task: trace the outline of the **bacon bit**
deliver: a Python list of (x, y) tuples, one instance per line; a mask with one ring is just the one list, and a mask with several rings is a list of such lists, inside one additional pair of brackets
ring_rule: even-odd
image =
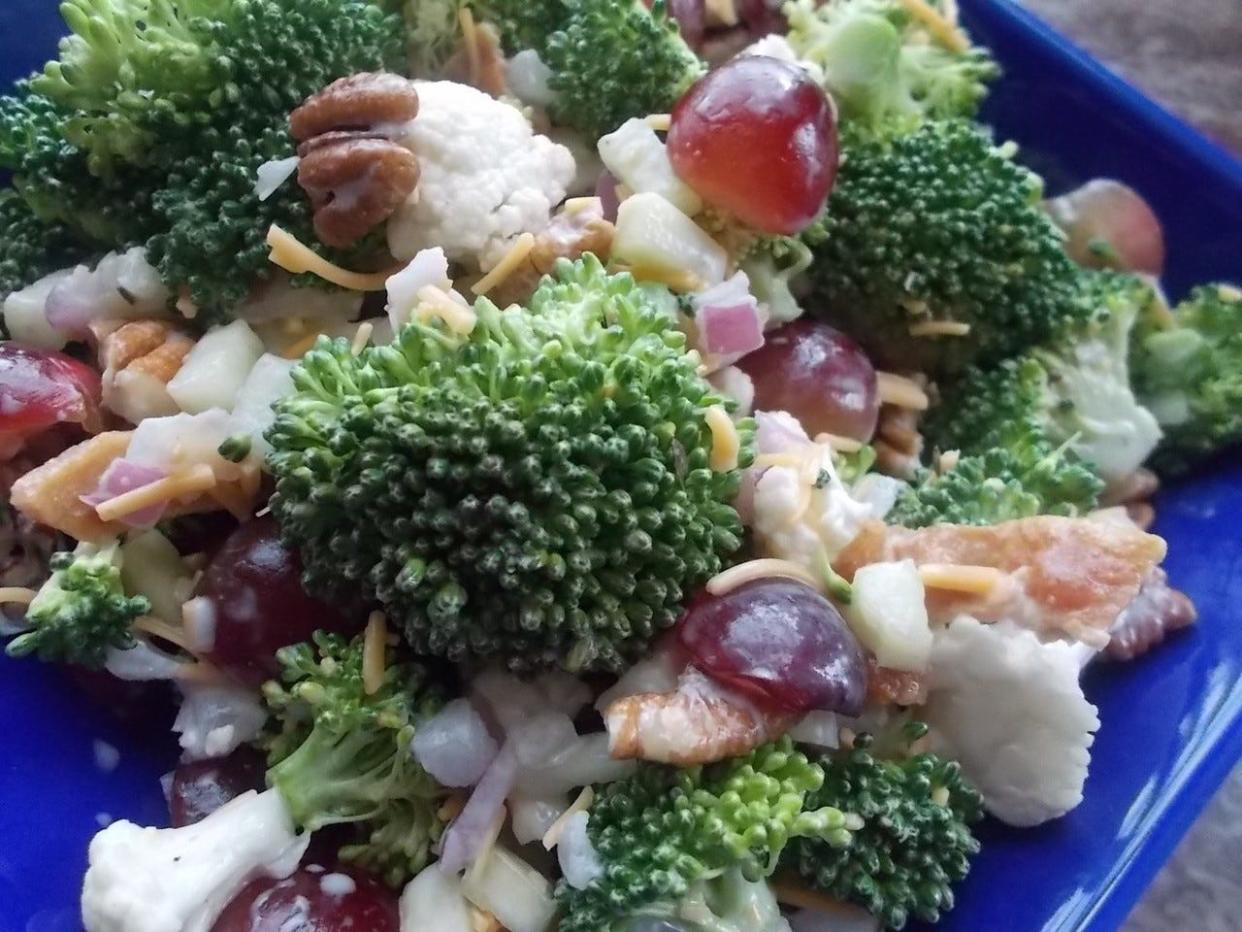
[(1104, 652), (1107, 658), (1118, 661), (1132, 660), (1161, 643), (1169, 633), (1193, 625), (1197, 618), (1197, 610), (1188, 595), (1169, 586), (1167, 575), (1161, 567), (1152, 570), (1144, 580), (1137, 596), (1120, 614), (1110, 630), (1112, 637)]
[(963, 322), (945, 321), (924, 321), (909, 325), (908, 330), (911, 337), (928, 337), (932, 338), (941, 337), (967, 337), (971, 331), (971, 325)]
[(910, 378), (893, 373), (878, 371), (877, 376), (877, 386), (878, 396), (882, 403), (918, 411), (926, 411), (930, 405), (930, 399), (922, 386)]
[(996, 568), (1005, 574), (1004, 585), (996, 586), (987, 596), (934, 589), (927, 593), (928, 608), (934, 620), (943, 624), (959, 614), (968, 614), (986, 622), (1008, 617), (1044, 633), (1065, 634), (1097, 648), (1107, 644), (1109, 627), (1137, 593), (1143, 579), (1163, 558), (1167, 548), (1163, 539), (1123, 525), (1092, 520), (1045, 516), (1016, 520), (985, 528), (947, 525), (911, 530), (869, 522), (835, 562), (834, 569), (850, 580), (858, 568), (876, 562), (911, 559), (917, 564), (954, 563)]
[(118, 528), (100, 519), (92, 507), (83, 503), (80, 498), (95, 490), (101, 477), (112, 461), (124, 455), (130, 441), (131, 431), (115, 431), (99, 434), (68, 449), (22, 476), (13, 483), (10, 495), (11, 504), (34, 522), (53, 528), (78, 540), (96, 540), (115, 535)]
[(215, 473), (208, 464), (199, 464), (187, 470), (155, 481), (100, 503), (94, 508), (101, 521), (115, 522), (150, 506), (171, 501), (175, 499), (192, 497), (212, 489), (217, 483)]
[(873, 658), (868, 658), (869, 671), (867, 697), (867, 704), (909, 706), (925, 704), (928, 693), (928, 683), (925, 674), (914, 673), (878, 666)]
[(387, 638), (386, 619), (381, 611), (373, 611), (369, 616), (364, 635), (363, 652), (363, 678), (364, 690), (367, 695), (373, 695), (382, 687), (385, 675)]
[(542, 837), (541, 842), (545, 850), (550, 850), (556, 846), (570, 818), (579, 812), (587, 811), (594, 802), (594, 789), (590, 786), (585, 786), (572, 804), (555, 820)]
[(744, 699), (721, 689), (701, 673), (691, 668), (682, 677), (676, 691), (665, 693), (646, 693), (615, 700), (604, 712), (605, 726), (609, 736), (610, 755), (615, 759), (640, 759), (682, 766), (704, 764), (743, 754), (784, 734), (796, 721), (799, 716), (766, 712), (753, 706)]
[(0, 604), (12, 604), (29, 605), (33, 600), (37, 594), (36, 590), (24, 587), (0, 587)]
[(748, 561), (734, 566), (721, 572), (707, 582), (705, 588), (710, 594), (718, 596), (723, 595), (744, 584), (758, 579), (772, 577), (792, 578), (803, 582), (817, 589), (821, 587), (822, 581), (816, 578), (809, 570), (791, 561), (771, 558), (762, 558)]

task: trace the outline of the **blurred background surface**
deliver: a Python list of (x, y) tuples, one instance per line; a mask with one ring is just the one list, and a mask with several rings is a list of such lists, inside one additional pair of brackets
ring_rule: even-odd
[[(1026, 0), (1028, 7), (1156, 99), (1242, 158), (1242, 0)], [(1124, 932), (1165, 932), (1194, 929), (1198, 932), (1235, 932), (1242, 927), (1242, 770), (1238, 769), (1180, 846), (1128, 920)]]

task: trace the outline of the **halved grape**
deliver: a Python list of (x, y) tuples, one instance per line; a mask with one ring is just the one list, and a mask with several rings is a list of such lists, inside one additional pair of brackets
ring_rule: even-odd
[(678, 175), (706, 201), (764, 232), (793, 235), (808, 226), (819, 214), (835, 178), (839, 158), (834, 111), (822, 88), (797, 66), (767, 56), (741, 56), (726, 63), (695, 83), (674, 107), (666, 148)]
[(867, 442), (874, 433), (880, 405), (876, 372), (867, 356), (854, 340), (826, 324), (801, 318), (769, 334), (763, 347), (742, 358), (737, 364), (751, 379), (754, 387), (753, 409), (763, 411), (784, 410), (796, 417), (811, 437), (826, 432)]
[(174, 771), (169, 794), (170, 823), (176, 827), (192, 824), (201, 820), (231, 800), (250, 790), (263, 790), (266, 766), (263, 755), (253, 747), (241, 746), (226, 757), (179, 764)]
[(812, 587), (795, 580), (773, 577), (754, 580), (717, 597), (704, 592), (689, 605), (677, 628), (678, 641), (687, 650), (694, 665), (715, 680), (773, 711), (798, 714), (818, 708), (856, 717), (862, 710), (868, 683), (866, 656), (836, 607)]
[(1085, 266), (1095, 268), (1114, 268), (1159, 276), (1163, 273), (1166, 251), (1162, 226), (1154, 211), (1142, 196), (1123, 183), (1109, 179), (1095, 179), (1047, 203), (1048, 212), (1067, 235), (1066, 248), (1072, 259)]
[(344, 932), (399, 932), (400, 924), (397, 896), (395, 892), (367, 874), (339, 867), (317, 871), (303, 867), (286, 879), (263, 878), (252, 881), (226, 906), (212, 927), (212, 932)]

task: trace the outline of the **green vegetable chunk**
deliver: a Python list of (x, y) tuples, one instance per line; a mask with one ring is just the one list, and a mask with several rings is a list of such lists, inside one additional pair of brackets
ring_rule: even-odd
[[(991, 364), (1045, 341), (1069, 322), (1086, 318), (1089, 312), (1077, 298), (1077, 270), (1064, 253), (1061, 234), (1038, 206), (1042, 185), (1037, 176), (1014, 162), (1010, 148), (995, 146), (982, 130), (964, 121), (927, 123), (911, 134), (891, 140), (862, 140), (847, 134), (844, 160), (822, 222), (804, 234), (816, 251), (810, 274), (812, 292), (803, 305), (857, 338), (879, 366), (941, 375), (957, 372), (971, 363)], [(966, 333), (947, 334), (934, 328), (944, 324), (965, 326)]]
[(150, 612), (150, 602), (143, 596), (127, 596), (122, 585), (119, 546), (114, 542), (102, 548), (83, 543), (72, 553), (62, 551), (52, 555), (49, 564), (53, 573), (27, 608), (26, 619), (31, 628), (10, 641), (6, 651), (12, 656), (36, 655), (41, 660), (76, 664), (96, 668), (103, 667), (109, 648), (127, 649), (135, 644), (130, 626), (136, 618)]
[(280, 791), (297, 826), (310, 832), (334, 824), (355, 823), (362, 831), (361, 840), (341, 847), (340, 856), (380, 875), (395, 886), (417, 873), (428, 862), (430, 847), (444, 828), (436, 813), (446, 793), (413, 759), (409, 745), (418, 724), (436, 713), (442, 701), (427, 684), (425, 671), (415, 663), (389, 662), (379, 689), (369, 695), (363, 685), (363, 638), (348, 641), (338, 635), (317, 631), (313, 642), (282, 648), (277, 656), (283, 669), (281, 682), (267, 682), (262, 692), (274, 719), (275, 730), (267, 739), (269, 759), (268, 783)]
[[(980, 848), (969, 827), (982, 818), (982, 797), (961, 778), (959, 765), (928, 753), (905, 756), (906, 747), (896, 759), (879, 759), (873, 752), (872, 737), (859, 734), (851, 751), (821, 759), (825, 777), (822, 787), (808, 795), (807, 806), (830, 806), (856, 813), (863, 821), (848, 847), (831, 845), (810, 837), (792, 841), (784, 859), (814, 887), (830, 895), (860, 904), (890, 928), (901, 929), (911, 917), (934, 924), (955, 905), (952, 886), (968, 874), (971, 859)], [(917, 724), (911, 727), (906, 740), (921, 736), (927, 728)]]
[(851, 818), (833, 806), (809, 806), (806, 801), (822, 786), (822, 768), (795, 750), (786, 738), (741, 757), (708, 766), (682, 769), (643, 763), (635, 776), (601, 787), (590, 811), (587, 833), (603, 865), (603, 873), (581, 890), (562, 882), (557, 892), (564, 911), (560, 932), (597, 932), (631, 916), (670, 910), (687, 896), (696, 882), (735, 868), (745, 880), (755, 881), (770, 875), (790, 838), (815, 837), (826, 849), (849, 846)]
[[(608, 275), (594, 255), (560, 263), (531, 298), (530, 309), (500, 310), (484, 299), (476, 303), (477, 322), (467, 338), (418, 322), (404, 327), (393, 344), (353, 356), (347, 342), (322, 339), (293, 372), (296, 393), (277, 404), (269, 462), (278, 483), (271, 505), (288, 543), (301, 549), (308, 589), (323, 596), (364, 594), (382, 604), (416, 651), (458, 659), (496, 659), (519, 671), (560, 664), (571, 670), (620, 668), (642, 654), (656, 634), (673, 623), (687, 594), (721, 569), (741, 542), (742, 526), (731, 504), (740, 483), (739, 469), (712, 470), (707, 408), (725, 403), (696, 372), (697, 363), (657, 297), (626, 274)], [(743, 422), (740, 467), (750, 461), (750, 422)]]
[(1134, 378), (1136, 394), (1154, 413), (1166, 435), (1153, 460), (1158, 470), (1172, 474), (1180, 473), (1211, 454), (1242, 441), (1242, 291), (1231, 285), (1217, 284), (1198, 288), (1166, 318), (1156, 314), (1149, 315), (1135, 333)]

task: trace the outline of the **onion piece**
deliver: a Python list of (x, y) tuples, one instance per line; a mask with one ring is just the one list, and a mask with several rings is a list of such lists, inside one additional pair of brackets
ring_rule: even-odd
[(540, 766), (520, 768), (516, 776), (516, 788), (523, 796), (544, 797), (564, 793), (581, 787), (614, 781), (631, 775), (638, 765), (635, 760), (616, 760), (610, 755), (608, 735), (602, 731), (580, 736)]
[(574, 889), (583, 889), (604, 873), (603, 864), (589, 837), (587, 829), (590, 814), (586, 811), (577, 811), (571, 815), (565, 824), (557, 844), (557, 856), (565, 881)]
[(839, 720), (835, 712), (817, 710), (806, 713), (787, 733), (795, 742), (833, 750), (839, 746)]
[(490, 735), (482, 718), (466, 699), (462, 698), (451, 702), (418, 728), (411, 743), (412, 753), (425, 770), (444, 786), (463, 787), (472, 786), (480, 780), (497, 755), (499, 748), (494, 738)]
[(510, 932), (545, 932), (551, 923), (556, 911), (556, 903), (552, 895), (552, 884), (536, 870), (512, 852), (498, 846), (478, 869), (470, 871), (463, 880), (462, 890), (467, 899), (479, 908), (491, 913)]
[(117, 678), (128, 681), (146, 681), (175, 679), (189, 664), (159, 650), (152, 646), (149, 641), (139, 638), (134, 647), (126, 649), (110, 648), (105, 657), (105, 669)]
[(402, 932), (474, 932), (470, 920), (470, 911), (461, 889), (461, 881), (456, 876), (447, 874), (432, 865), (424, 869), (407, 884), (400, 897), (399, 910)]
[(266, 201), (298, 169), (299, 161), (298, 156), (292, 156), (282, 159), (270, 160), (257, 167), (254, 191), (260, 201)]
[(520, 844), (525, 845), (541, 839), (568, 808), (569, 802), (563, 793), (552, 797), (530, 797), (519, 795), (510, 795), (511, 826), (514, 836)]
[(419, 301), (418, 294), (424, 287), (431, 286), (448, 292), (453, 286), (448, 273), (448, 261), (442, 247), (421, 250), (401, 269), (386, 279), (385, 285), (387, 294), (387, 313), (395, 332), (409, 322), (413, 310)]
[(504, 803), (515, 783), (518, 766), (517, 756), (507, 742), (501, 749), (479, 781), (463, 809), (443, 836), (439, 865), (442, 870), (449, 873), (458, 873), (472, 863), (479, 853), (489, 830), (504, 807)]
[(147, 260), (145, 251), (140, 247), (134, 247), (123, 253), (108, 253), (91, 269), (84, 265), (77, 266), (51, 289), (46, 299), (45, 312), (48, 323), (57, 331), (72, 336), (87, 336), (91, 322), (97, 320), (117, 320), (168, 316), (167, 306), (169, 294), (158, 273)]
[[(168, 473), (162, 469), (121, 458), (112, 462), (104, 471), (95, 490), (79, 498), (84, 504), (94, 507), (128, 492), (141, 488), (166, 477)], [(166, 501), (137, 510), (122, 517), (120, 522), (130, 527), (141, 528), (150, 528), (161, 518), (167, 506)]]
[(511, 92), (523, 103), (537, 107), (548, 108), (556, 101), (556, 92), (550, 87), (550, 81), (553, 75), (552, 69), (542, 61), (537, 51), (530, 49), (523, 49), (507, 60), (505, 70), (507, 84)]
[(508, 741), (517, 757), (519, 766), (525, 769), (542, 767), (577, 739), (578, 735), (571, 719), (564, 713), (550, 711), (540, 713), (513, 726), (508, 732)]

